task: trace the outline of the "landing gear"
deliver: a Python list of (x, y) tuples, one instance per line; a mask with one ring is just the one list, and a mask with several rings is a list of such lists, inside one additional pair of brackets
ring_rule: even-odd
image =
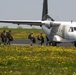
[(53, 46), (57, 46), (57, 42), (53, 42), (55, 41), (51, 42), (52, 47)]
[(76, 41), (74, 44), (75, 48), (76, 46)]

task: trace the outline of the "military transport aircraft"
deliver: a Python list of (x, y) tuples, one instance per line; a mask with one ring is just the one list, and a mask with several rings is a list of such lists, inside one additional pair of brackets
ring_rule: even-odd
[(41, 21), (33, 20), (4, 20), (0, 21), (0, 23), (11, 23), (20, 25), (20, 24), (24, 25), (28, 24), (26, 25), (32, 25), (41, 26), (41, 27), (46, 35), (47, 35), (48, 38), (50, 43), (51, 43), (52, 46), (56, 46), (58, 42), (59, 43), (61, 43), (65, 42), (63, 43), (68, 42), (74, 43), (75, 48), (76, 46), (76, 22), (66, 22), (56, 21), (51, 17), (48, 15), (48, 0), (43, 0), (43, 5), (42, 20)]

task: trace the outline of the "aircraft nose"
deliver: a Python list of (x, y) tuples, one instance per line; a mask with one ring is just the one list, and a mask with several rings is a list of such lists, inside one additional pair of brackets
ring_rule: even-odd
[(75, 31), (72, 37), (74, 39), (76, 39), (76, 33)]
[(70, 38), (72, 40), (76, 40), (76, 32), (72, 32), (74, 33), (70, 34), (68, 38)]

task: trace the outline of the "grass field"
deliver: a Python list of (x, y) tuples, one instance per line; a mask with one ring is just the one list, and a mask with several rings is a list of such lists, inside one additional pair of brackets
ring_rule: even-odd
[(68, 48), (70, 47), (54, 47), (50, 46), (52, 47), (36, 46), (33, 47), (29, 46), (0, 46), (0, 75), (76, 75), (76, 48), (72, 47)]
[[(34, 47), (28, 46), (16, 46), (12, 45), (10, 46), (6, 46), (0, 45), (0, 75), (76, 75), (76, 48), (74, 47), (54, 47), (50, 46), (52, 47), (47, 46), (43, 47), (45, 46), (32, 46)], [(27, 39), (28, 34), (31, 32), (33, 32), (35, 37), (37, 37), (39, 34), (40, 33), (43, 31), (39, 29), (24, 29), (18, 28), (16, 29), (10, 29), (12, 32), (12, 36), (13, 34), (14, 39)], [(9, 30), (7, 27), (7, 29), (5, 28), (0, 28), (0, 33), (4, 30)], [(43, 33), (44, 37), (46, 36)]]

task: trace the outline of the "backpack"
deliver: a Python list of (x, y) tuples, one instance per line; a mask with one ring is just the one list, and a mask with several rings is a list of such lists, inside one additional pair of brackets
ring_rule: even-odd
[(31, 39), (31, 34), (29, 34), (28, 37), (28, 39)]

